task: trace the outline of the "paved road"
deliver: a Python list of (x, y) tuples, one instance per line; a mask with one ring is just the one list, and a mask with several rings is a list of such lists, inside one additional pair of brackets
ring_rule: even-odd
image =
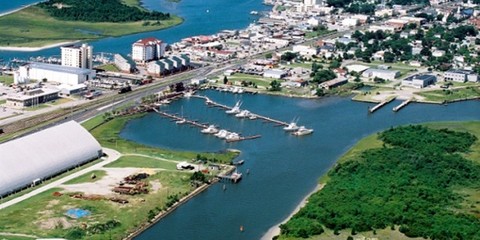
[(0, 210), (8, 207), (30, 198), (36, 195), (49, 190), (53, 188), (57, 187), (73, 179), (93, 171), (98, 169), (106, 165), (115, 161), (122, 156), (120, 153), (112, 149), (104, 148), (104, 153), (108, 155), (108, 158), (94, 165), (64, 177), (60, 179), (46, 185), (38, 188), (28, 193), (1, 204), (0, 205)]

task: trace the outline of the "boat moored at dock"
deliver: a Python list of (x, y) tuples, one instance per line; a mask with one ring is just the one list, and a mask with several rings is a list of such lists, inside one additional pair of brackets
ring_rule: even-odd
[(206, 128), (201, 130), (202, 133), (209, 134), (214, 134), (219, 132), (219, 131), (214, 125), (210, 125)]
[(293, 131), (293, 135), (298, 136), (308, 135), (313, 133), (315, 131), (312, 129), (308, 129), (303, 126), (299, 127), (294, 133)]

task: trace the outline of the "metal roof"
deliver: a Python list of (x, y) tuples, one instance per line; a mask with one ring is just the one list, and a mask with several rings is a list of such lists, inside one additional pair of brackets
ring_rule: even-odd
[(43, 63), (37, 62), (33, 62), (26, 65), (32, 68), (47, 70), (51, 71), (60, 72), (74, 74), (80, 75), (91, 74), (92, 70), (88, 69), (79, 68), (68, 66), (64, 66), (60, 65)]
[(24, 137), (0, 144), (0, 196), (2, 196), (29, 185), (34, 181), (38, 179), (43, 179), (84, 163), (97, 158), (101, 155), (101, 146), (89, 132), (76, 122), (71, 121)]

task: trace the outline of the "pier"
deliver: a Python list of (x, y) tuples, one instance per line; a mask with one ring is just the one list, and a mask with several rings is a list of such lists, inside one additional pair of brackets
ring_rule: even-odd
[[(206, 104), (211, 106), (221, 108), (225, 110), (230, 110), (233, 108), (232, 107), (215, 102), (205, 96), (194, 95), (190, 97), (193, 97), (200, 98), (205, 100)], [(286, 122), (274, 119), (264, 116), (254, 113), (250, 113), (256, 117), (256, 119), (260, 119), (266, 122), (269, 122), (274, 123), (278, 126), (286, 126), (290, 125)]]
[(409, 99), (405, 101), (404, 101), (399, 105), (393, 108), (392, 110), (395, 112), (399, 111), (400, 109), (409, 104), (412, 100), (413, 99)]
[(369, 113), (373, 113), (375, 111), (379, 109), (385, 105), (391, 102), (397, 98), (395, 97), (388, 99), (384, 101), (383, 101), (371, 108), (369, 108)]
[(236, 183), (242, 179), (242, 173), (240, 173), (236, 172), (236, 168), (231, 168), (231, 169), (226, 172), (227, 173), (217, 175), (217, 178), (221, 179), (219, 180), (228, 181), (234, 183)]

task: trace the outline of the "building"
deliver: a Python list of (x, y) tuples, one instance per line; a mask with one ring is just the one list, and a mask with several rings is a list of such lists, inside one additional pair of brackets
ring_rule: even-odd
[(184, 55), (179, 55), (181, 56), (174, 56), (156, 61), (154, 61), (147, 63), (146, 68), (147, 66), (147, 72), (152, 75), (159, 76), (175, 71), (180, 71), (186, 69), (190, 66), (190, 60), (188, 56)]
[(43, 80), (55, 82), (62, 84), (76, 85), (86, 82), (84, 81), (92, 80), (95, 76), (95, 72), (90, 69), (86, 69), (68, 66), (64, 66), (53, 64), (51, 64), (34, 62), (32, 63), (26, 64), (20, 67), (18, 71), (14, 75), (14, 80), (15, 84), (26, 83), (30, 80), (34, 80), (43, 81)]
[(79, 95), (87, 91), (87, 87), (85, 84), (71, 85), (63, 84), (57, 87), (57, 89), (61, 92), (58, 94), (65, 96), (75, 95)]
[(302, 56), (312, 57), (310, 56), (315, 55), (319, 54), (318, 53), (318, 49), (316, 47), (312, 47), (303, 45), (294, 45), (292, 49), (293, 52), (297, 52), (298, 53)]
[(81, 46), (77, 46), (73, 45), (69, 46), (61, 47), (61, 62), (62, 66), (69, 66), (79, 68), (92, 69), (93, 63), (93, 47), (86, 44), (82, 44)]
[(55, 89), (39, 88), (35, 88), (37, 89), (27, 90), (23, 92), (14, 94), (7, 96), (6, 102), (6, 106), (13, 108), (16, 108), (20, 109), (26, 107), (34, 106), (40, 104), (57, 99), (59, 95), (60, 90)]
[(362, 74), (363, 77), (372, 78), (376, 78), (374, 77), (381, 78), (387, 80), (393, 80), (401, 75), (399, 71), (390, 70), (376, 69), (374, 69), (370, 68), (370, 69), (365, 70)]
[(98, 158), (102, 156), (102, 148), (95, 138), (79, 124), (74, 121), (65, 123), (1, 144), (0, 145), (0, 151), (2, 154), (0, 173), (0, 196), (4, 196), (26, 187), (36, 184), (43, 180), (72, 168), (79, 166), (87, 162)]
[(278, 69), (271, 69), (269, 70), (268, 70), (263, 73), (263, 77), (267, 78), (271, 78), (280, 79), (286, 76), (287, 74), (286, 72)]
[(163, 57), (165, 53), (166, 44), (162, 41), (152, 37), (150, 38), (141, 39), (132, 44), (132, 58), (137, 64), (141, 64), (143, 65), (150, 61), (157, 60)]
[(341, 77), (338, 78), (324, 82), (319, 84), (319, 87), (325, 89), (329, 90), (330, 89), (347, 83), (348, 82), (347, 78)]
[(347, 27), (353, 27), (358, 25), (359, 23), (359, 19), (355, 18), (347, 18), (342, 20), (341, 25)]
[(418, 75), (409, 77), (403, 80), (402, 81), (402, 85), (405, 86), (409, 86), (417, 88), (423, 88), (427, 86), (431, 85), (435, 83), (437, 79), (436, 76), (427, 74), (423, 75)]
[(473, 72), (472, 70), (452, 69), (444, 73), (444, 80), (447, 81), (464, 82), (468, 81), (473, 82), (477, 82), (478, 80), (478, 75)]
[(346, 66), (347, 69), (350, 74), (352, 72), (361, 73), (365, 71), (370, 68), (370, 67), (363, 65), (355, 64), (350, 65)]
[(128, 57), (121, 54), (115, 54), (114, 57), (114, 63), (120, 71), (127, 73), (131, 73), (135, 71), (135, 62), (131, 59)]

